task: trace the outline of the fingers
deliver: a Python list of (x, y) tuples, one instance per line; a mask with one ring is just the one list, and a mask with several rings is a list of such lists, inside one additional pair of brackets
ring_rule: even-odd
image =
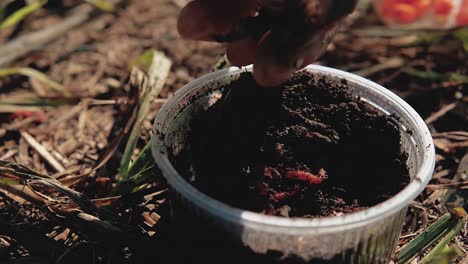
[(256, 50), (257, 42), (253, 37), (247, 37), (247, 38), (227, 44), (226, 52), (228, 60), (232, 65), (237, 66), (243, 66), (248, 65), (253, 63), (255, 55)]
[[(277, 86), (289, 78), (292, 73), (314, 62), (324, 53), (334, 34), (334, 26), (328, 26), (306, 37), (294, 34), (291, 35), (285, 34), (283, 30), (279, 31), (273, 31), (262, 39), (256, 48), (254, 64), (254, 76), (258, 83), (263, 86)], [(295, 43), (295, 38), (300, 41)]]
[(255, 15), (257, 8), (257, 4), (256, 0), (232, 0), (228, 1), (210, 0), (195, 0), (186, 5), (179, 16), (178, 25), (179, 32), (183, 37), (196, 40), (211, 40), (215, 39), (217, 35), (223, 35), (227, 34), (243, 20), (248, 17)]
[[(217, 0), (196, 0), (189, 3), (181, 12), (178, 23), (178, 30), (183, 37), (198, 40), (211, 40), (234, 41), (227, 45), (227, 55), (230, 62), (237, 66), (241, 66), (254, 63), (254, 77), (261, 86), (276, 86), (286, 80), (294, 71), (314, 62), (326, 49), (334, 33), (333, 29), (337, 21), (352, 11), (358, 0)], [(259, 16), (255, 16), (259, 3), (262, 7)]]
[[(335, 27), (339, 20), (354, 10), (357, 0), (322, 0), (316, 1), (302, 0), (302, 8), (305, 19), (298, 19), (294, 16), (288, 16), (289, 23), (280, 24), (273, 28), (270, 33), (260, 40), (256, 50), (254, 62), (254, 77), (260, 85), (267, 86), (276, 86), (288, 79), (293, 72), (306, 66), (314, 62), (325, 52), (335, 33)], [(278, 7), (284, 4), (285, 0), (261, 0), (264, 2), (275, 3)], [(295, 14), (299, 15), (297, 10), (292, 9)]]

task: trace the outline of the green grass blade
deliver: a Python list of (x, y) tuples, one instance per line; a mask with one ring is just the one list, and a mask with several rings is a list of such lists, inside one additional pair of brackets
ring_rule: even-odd
[(451, 213), (452, 217), (451, 219), (455, 221), (455, 225), (451, 228), (450, 228), (446, 234), (432, 250), (423, 258), (419, 264), (425, 264), (434, 263), (436, 256), (440, 256), (448, 244), (452, 240), (460, 233), (464, 226), (466, 219), (466, 213), (463, 208), (455, 208)]
[[(128, 172), (133, 154), (136, 147), (143, 123), (148, 112), (149, 112), (150, 104), (152, 100), (144, 99), (143, 103), (142, 103), (138, 112), (136, 120), (125, 149), (122, 161), (121, 162), (120, 172), (121, 180), (126, 180), (128, 177)], [(147, 98), (151, 98), (148, 95)]]
[(132, 193), (142, 188), (145, 184), (157, 181), (162, 178), (162, 174), (157, 166), (152, 155), (151, 142), (149, 142), (141, 151), (135, 160), (131, 165), (128, 171), (127, 180), (123, 181), (119, 181), (117, 186), (114, 190), (114, 195), (128, 193)]
[(43, 6), (49, 1), (47, 0), (40, 0), (40, 1), (33, 3), (22, 8), (18, 10), (14, 13), (6, 18), (0, 25), (0, 30), (2, 30), (10, 26), (12, 26), (20, 22), (21, 21), (30, 14), (39, 9)]
[(141, 171), (143, 171), (147, 168), (154, 164), (154, 162), (151, 151), (151, 142), (149, 142), (141, 151), (129, 168), (128, 173), (128, 178), (132, 178), (133, 177), (141, 174)]
[(420, 234), (409, 243), (402, 248), (397, 255), (398, 263), (405, 263), (409, 260), (413, 259), (419, 252), (429, 244), (433, 243), (435, 241), (440, 237), (450, 224), (451, 214), (447, 213), (442, 216), (435, 222), (427, 228)]
[(71, 94), (70, 93), (65, 87), (58, 83), (51, 80), (44, 74), (43, 73), (31, 68), (21, 67), (13, 67), (15, 68), (10, 68), (0, 69), (0, 78), (6, 77), (12, 75), (20, 74), (37, 80), (40, 81), (48, 86), (57, 92), (58, 92), (65, 96), (70, 96)]
[(115, 11), (115, 5), (111, 3), (104, 0), (84, 0), (87, 2), (93, 5), (102, 10), (107, 12), (111, 12)]

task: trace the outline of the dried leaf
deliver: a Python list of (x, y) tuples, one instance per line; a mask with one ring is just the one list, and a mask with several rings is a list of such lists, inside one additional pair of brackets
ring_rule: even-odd
[(165, 82), (170, 70), (172, 62), (162, 53), (155, 51), (152, 64), (149, 71), (148, 82), (143, 81), (141, 84), (140, 102), (137, 117), (125, 149), (122, 159), (119, 173), (121, 177), (120, 180), (124, 181), (128, 179), (128, 173), (131, 161), (141, 130), (143, 124), (150, 109), (151, 104), (154, 98), (158, 96)]

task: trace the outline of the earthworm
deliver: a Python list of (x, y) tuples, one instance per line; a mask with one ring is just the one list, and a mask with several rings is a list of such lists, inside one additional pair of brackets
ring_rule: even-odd
[(296, 171), (290, 170), (285, 172), (285, 176), (286, 178), (295, 180), (304, 181), (308, 182), (311, 185), (318, 185), (322, 184), (325, 180), (327, 176), (325, 170), (321, 169), (318, 176), (308, 172), (299, 170), (294, 170)]
[(272, 200), (278, 202), (282, 200), (286, 199), (296, 194), (299, 191), (296, 189), (288, 192), (278, 192), (274, 194), (273, 193)]

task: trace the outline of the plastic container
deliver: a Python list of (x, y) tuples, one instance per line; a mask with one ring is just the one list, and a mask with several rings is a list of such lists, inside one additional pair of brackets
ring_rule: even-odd
[(431, 135), (423, 120), (410, 106), (396, 95), (379, 85), (356, 75), (322, 66), (311, 65), (305, 68), (318, 76), (325, 75), (333, 81), (339, 82), (343, 78), (347, 80), (350, 86), (351, 92), (379, 109), (386, 114), (396, 114), (401, 117), (402, 145), (409, 155), (410, 174), (412, 178), (410, 184), (399, 193), (382, 203), (362, 211), (345, 215), (312, 219), (286, 218), (264, 215), (231, 207), (200, 192), (178, 174), (169, 157), (177, 154), (184, 148), (189, 146), (185, 141), (191, 118), (209, 107), (222, 97), (218, 87), (237, 78), (242, 71), (252, 71), (252, 66), (242, 69), (232, 68), (215, 72), (204, 76), (190, 83), (181, 89), (165, 104), (156, 118), (152, 143), (152, 151), (156, 162), (172, 189), (171, 207), (175, 218), (187, 223), (187, 230), (195, 230), (205, 228), (204, 233), (220, 238), (229, 238), (241, 245), (246, 250), (261, 254), (273, 252), (277, 255), (290, 256), (306, 261), (317, 260), (339, 263), (387, 263), (395, 249), (409, 203), (421, 193), (431, 178), (435, 161), (435, 154)]
[(387, 25), (396, 26), (406, 26), (419, 28), (440, 29), (445, 29), (468, 25), (468, 0), (373, 0), (374, 7), (378, 15)]

